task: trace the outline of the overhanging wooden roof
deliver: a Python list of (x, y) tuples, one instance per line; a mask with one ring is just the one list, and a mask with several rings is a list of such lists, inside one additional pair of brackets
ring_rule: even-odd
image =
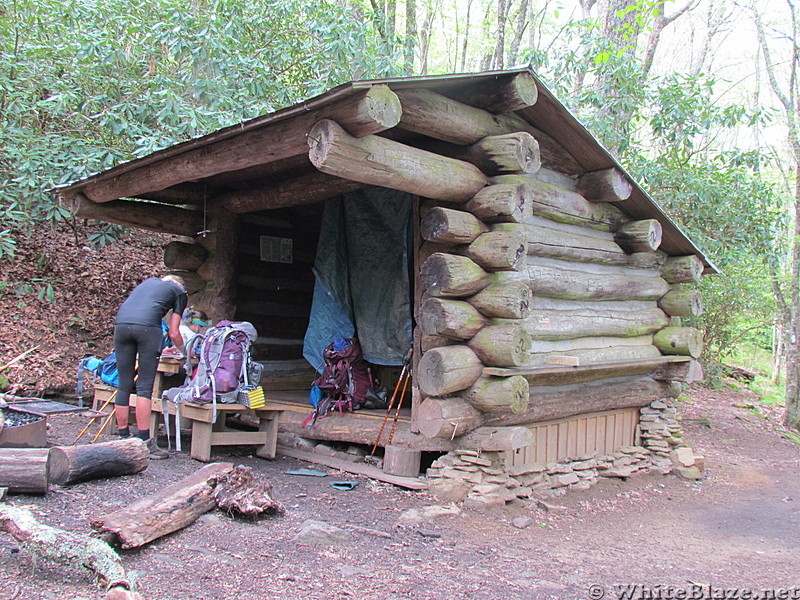
[[(672, 256), (694, 254), (701, 258), (708, 273), (718, 272), (713, 263), (625, 170), (612, 155), (547, 88), (529, 68), (518, 69), (478, 73), (359, 81), (343, 84), (307, 101), (161, 150), (139, 159), (130, 161), (71, 184), (57, 188), (52, 192), (67, 199), (97, 188), (114, 197), (132, 197), (176, 204), (201, 204), (208, 198), (238, 190), (273, 185), (301, 173), (313, 170), (304, 147), (310, 116), (377, 85), (385, 85), (393, 90), (428, 89), (457, 100), (478, 87), (491, 86), (493, 81), (520, 73), (530, 73), (537, 83), (539, 94), (536, 104), (516, 112), (526, 121), (555, 140), (572, 156), (584, 172), (615, 167), (624, 173), (633, 185), (633, 192), (627, 200), (614, 204), (634, 219), (657, 219), (663, 227), (661, 250)], [(261, 164), (213, 172), (198, 174), (192, 165), (235, 144), (236, 140), (257, 137), (261, 131), (270, 135), (277, 130), (297, 138), (301, 144), (291, 152), (264, 154)], [(153, 189), (138, 189), (130, 184), (141, 174), (162, 167), (171, 169), (172, 177), (165, 179)]]

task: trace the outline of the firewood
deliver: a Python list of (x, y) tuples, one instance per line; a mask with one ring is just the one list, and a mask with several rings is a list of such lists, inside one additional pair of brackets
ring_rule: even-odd
[(101, 443), (76, 446), (55, 447), (51, 449), (50, 466), (50, 482), (60, 485), (68, 485), (89, 480), (134, 474), (145, 470), (149, 464), (149, 455), (146, 444), (137, 437)]
[(272, 498), (272, 486), (267, 480), (255, 477), (252, 468), (239, 465), (217, 479), (217, 483), (213, 495), (218, 507), (229, 515), (255, 518), (264, 515), (273, 515), (282, 514), (286, 511), (281, 504)]

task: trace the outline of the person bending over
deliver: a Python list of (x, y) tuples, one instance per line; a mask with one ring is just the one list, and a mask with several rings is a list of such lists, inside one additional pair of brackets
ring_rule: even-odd
[[(168, 452), (158, 447), (155, 438), (150, 438), (149, 430), (153, 387), (162, 348), (161, 320), (172, 310), (169, 322), (169, 337), (177, 348), (183, 352), (184, 343), (179, 330), (180, 321), (188, 299), (183, 282), (179, 277), (168, 275), (161, 278), (149, 278), (137, 286), (123, 303), (117, 313), (114, 332), (114, 344), (119, 375), (119, 385), (115, 402), (115, 414), (120, 437), (131, 436), (129, 425), (129, 400), (135, 384), (137, 436), (147, 443), (150, 457), (154, 459), (169, 458)], [(137, 356), (138, 360), (138, 376), (135, 380)]]

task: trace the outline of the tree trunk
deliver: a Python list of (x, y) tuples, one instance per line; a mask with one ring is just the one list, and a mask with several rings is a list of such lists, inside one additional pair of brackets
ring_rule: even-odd
[(662, 240), (662, 226), (656, 219), (649, 219), (645, 220), (632, 222), (621, 225), (615, 234), (615, 241), (626, 253), (645, 252), (654, 251), (658, 249)]
[(510, 282), (490, 285), (475, 295), (465, 300), (478, 309), (480, 313), (488, 317), (495, 317), (511, 319), (523, 319), (530, 314), (532, 295), (530, 288), (524, 282)]
[(629, 198), (633, 189), (632, 185), (627, 179), (622, 172), (615, 168), (610, 168), (587, 173), (580, 177), (577, 183), (577, 190), (585, 199), (595, 202), (618, 202)]
[(432, 255), (421, 265), (420, 276), (423, 287), (431, 296), (440, 297), (463, 297), (472, 295), (483, 289), (488, 283), (488, 274), (479, 266), (469, 258), (439, 252)]
[(47, 493), (49, 485), (50, 459), (50, 448), (1, 448), (0, 453), (0, 488), (8, 488), (9, 493), (42, 494)]
[(425, 399), (420, 405), (417, 416), (420, 431), (426, 438), (438, 438), (453, 439), (469, 432), (480, 426), (483, 421), (482, 414), (461, 398), (435, 398), (431, 397)]
[(234, 469), (233, 463), (212, 463), (201, 468), (193, 474), (150, 495), (122, 509), (92, 520), (92, 527), (99, 532), (109, 532), (116, 535), (123, 549), (135, 548), (187, 526), (203, 514), (217, 506), (213, 494), (217, 479)]
[(464, 345), (455, 345), (432, 349), (425, 353), (420, 360), (416, 374), (420, 389), (426, 394), (433, 396), (442, 396), (468, 388), (479, 378), (483, 370), (483, 365), (474, 352), (468, 347)]
[(455, 202), (467, 202), (486, 184), (486, 177), (473, 165), (412, 147), (377, 136), (367, 136), (359, 139), (352, 136), (332, 120), (324, 120), (315, 124), (308, 135), (310, 161), (322, 172), (370, 185), (386, 187), (434, 199)]
[(471, 338), (468, 344), (484, 365), (500, 367), (512, 367), (525, 364), (531, 343), (530, 337), (520, 324), (507, 323), (509, 324), (484, 327)]
[(50, 478), (51, 482), (60, 485), (69, 485), (87, 480), (115, 477), (137, 473), (147, 469), (149, 462), (149, 453), (145, 443), (137, 437), (95, 444), (76, 446), (55, 447), (51, 449), (51, 457)]
[(439, 243), (458, 244), (468, 244), (475, 240), (479, 235), (488, 231), (488, 227), (474, 215), (468, 212), (440, 207), (433, 207), (424, 214), (420, 226), (420, 235), (426, 240)]
[(462, 392), (462, 397), (472, 406), (483, 413), (496, 414), (506, 414), (510, 413), (517, 414), (524, 412), (527, 408), (529, 400), (529, 385), (526, 379), (520, 376), (504, 377), (494, 377), (480, 376), (469, 389)]
[(471, 338), (486, 325), (487, 321), (473, 306), (463, 301), (435, 298), (431, 297), (424, 301), (421, 307), (418, 320), (423, 332), (428, 335), (438, 335), (457, 340), (466, 340)]

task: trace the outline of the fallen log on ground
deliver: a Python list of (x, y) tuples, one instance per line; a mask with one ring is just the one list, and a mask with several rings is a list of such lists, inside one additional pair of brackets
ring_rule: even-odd
[(214, 508), (216, 504), (213, 494), (218, 480), (233, 469), (233, 463), (211, 463), (185, 478), (120, 510), (92, 519), (91, 524), (96, 531), (112, 533), (119, 541), (123, 549), (136, 548), (163, 536), (188, 526), (203, 514)]
[(50, 466), (50, 482), (59, 485), (68, 485), (88, 480), (120, 476), (138, 473), (146, 469), (149, 463), (149, 454), (145, 442), (138, 438), (130, 438), (101, 443), (76, 446), (55, 447), (51, 449)]
[(2, 448), (0, 452), (0, 487), (6, 487), (10, 493), (44, 494), (48, 491), (50, 466), (50, 448)]

